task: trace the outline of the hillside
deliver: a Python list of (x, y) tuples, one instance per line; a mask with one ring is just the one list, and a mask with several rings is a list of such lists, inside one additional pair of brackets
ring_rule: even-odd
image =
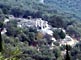
[[(79, 18), (80, 14), (79, 16), (77, 15), (78, 13), (75, 12), (75, 14), (73, 10), (71, 10), (72, 8), (73, 7), (74, 10), (76, 10), (76, 6), (74, 5), (76, 5), (78, 1), (76, 0), (76, 1), (74, 4), (73, 1), (74, 0), (70, 1), (72, 4), (73, 2), (73, 6), (72, 5), (71, 8), (69, 8), (69, 4), (70, 6), (71, 4), (70, 5), (68, 0), (67, 0), (68, 2), (68, 4), (66, 1), (62, 0), (63, 1), (57, 0), (16, 0), (10, 1), (12, 0), (5, 0), (7, 1), (3, 0), (0, 0), (0, 15), (4, 14), (7, 15), (14, 15), (15, 17), (28, 18), (28, 16), (31, 16), (33, 18), (42, 18), (43, 20), (47, 20), (49, 24), (53, 26), (53, 27), (64, 28), (67, 32), (68, 34), (72, 36), (73, 35), (75, 35), (76, 39), (77, 38), (81, 36), (81, 22), (80, 24), (81, 20), (80, 22), (80, 16)], [(65, 12), (65, 11), (69, 11), (70, 12)], [(67, 5), (67, 10), (66, 8)], [(79, 12), (78, 10), (77, 12)]]
[[(17, 17), (22, 17), (20, 16), (25, 17), (26, 17), (30, 15), (32, 15), (34, 17), (40, 17), (45, 18), (46, 16), (50, 16), (62, 14), (68, 14), (72, 16), (70, 17), (77, 18), (79, 21), (80, 19), (80, 4), (78, 2), (80, 2), (76, 0), (75, 4), (74, 2), (73, 4), (73, 0), (71, 0), (71, 1), (67, 3), (68, 0), (67, 1), (61, 0), (63, 1), (57, 0), (42, 0), (44, 1), (40, 0), (16, 0), (10, 1), (12, 0), (5, 0), (7, 1), (3, 0), (0, 0), (0, 9), (1, 7), (0, 11), (1, 9), (3, 13), (6, 14), (12, 14)], [(76, 4), (78, 3), (78, 5)]]
[(59, 10), (59, 12), (65, 12), (69, 13), (74, 14), (80, 18), (81, 20), (80, 16), (81, 18), (80, 14), (81, 15), (80, 11), (81, 13), (80, 9), (81, 11), (81, 4), (80, 6), (81, 2), (80, 0), (45, 0), (45, 2), (44, 0), (45, 4), (47, 4), (54, 8), (55, 9)]
[[(0, 0), (0, 60), (81, 60), (81, 22), (80, 13), (81, 15), (79, 8), (80, 10), (80, 5), (79, 0), (75, 0), (75, 3), (74, 0)], [(77, 2), (79, 4), (76, 6)], [(76, 9), (77, 7), (78, 9), (78, 10)]]

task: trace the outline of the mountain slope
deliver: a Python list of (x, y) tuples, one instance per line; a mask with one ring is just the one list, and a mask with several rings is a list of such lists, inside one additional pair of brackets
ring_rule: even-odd
[[(5, 0), (0, 0), (0, 7), (3, 12), (4, 13), (12, 14), (15, 15), (14, 13), (14, 10), (16, 12), (16, 15), (17, 15), (17, 12), (20, 13), (20, 15), (23, 15), (24, 13), (26, 13), (25, 15), (28, 16), (28, 15), (34, 15), (35, 14), (36, 17), (36, 14), (37, 14), (37, 16), (40, 15), (44, 16), (44, 15), (52, 16), (52, 15), (58, 14), (59, 15), (58, 13), (68, 14), (68, 13), (74, 16), (75, 18), (81, 19), (80, 17), (81, 12), (80, 12), (80, 7), (81, 7), (80, 5), (80, 0), (76, 0), (74, 1), (74, 0), (69, 1), (69, 0), (6, 0), (6, 1)], [(27, 11), (27, 13), (25, 12), (24, 11)], [(21, 13), (23, 11), (23, 13)], [(38, 16), (41, 17), (41, 16)], [(28, 15), (27, 14), (28, 13)], [(75, 2), (76, 1), (76, 2)], [(79, 3), (78, 2), (79, 2)], [(58, 12), (57, 12), (58, 11)], [(43, 15), (42, 14), (43, 14)]]
[(81, 16), (81, 0), (45, 0), (45, 2), (44, 0), (45, 4), (47, 4), (56, 9), (60, 11), (61, 13), (61, 11), (64, 12), (64, 11), (70, 13), (77, 14), (75, 15), (81, 17), (80, 14)]

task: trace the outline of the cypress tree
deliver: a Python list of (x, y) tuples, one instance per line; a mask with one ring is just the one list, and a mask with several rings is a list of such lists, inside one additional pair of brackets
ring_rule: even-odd
[(1, 32), (3, 29), (3, 24), (4, 23), (0, 22), (0, 51), (1, 53), (3, 48), (2, 47), (2, 39)]
[(0, 52), (2, 52), (2, 39), (1, 32), (1, 28), (0, 30)]
[(61, 30), (59, 34), (60, 38), (63, 39), (65, 38), (66, 34)]
[(70, 51), (69, 47), (71, 46), (66, 45), (66, 53), (65, 60), (71, 60), (71, 58), (69, 54), (69, 49)]

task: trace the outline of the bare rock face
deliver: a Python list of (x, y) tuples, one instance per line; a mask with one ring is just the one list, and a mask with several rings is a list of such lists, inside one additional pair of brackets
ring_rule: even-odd
[(77, 43), (79, 42), (68, 35), (66, 35), (65, 40), (64, 38), (61, 42), (62, 45), (67, 45), (65, 44), (72, 46), (73, 46)]

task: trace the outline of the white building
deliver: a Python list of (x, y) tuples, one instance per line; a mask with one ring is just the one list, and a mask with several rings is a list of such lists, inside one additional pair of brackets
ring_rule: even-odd
[(41, 19), (41, 18), (38, 18), (34, 19), (23, 19), (18, 22), (18, 28), (19, 26), (22, 27), (34, 27), (39, 30), (44, 30), (42, 29), (48, 28), (48, 22)]

